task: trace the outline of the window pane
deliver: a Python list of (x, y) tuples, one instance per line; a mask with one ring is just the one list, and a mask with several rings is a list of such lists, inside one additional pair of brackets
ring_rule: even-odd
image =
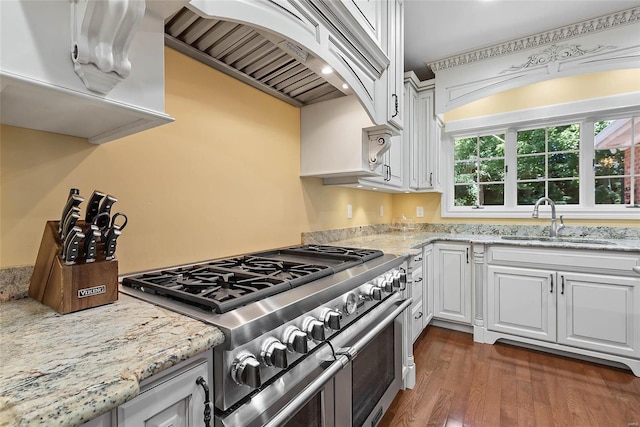
[(504, 157), (504, 134), (499, 135), (494, 135), (484, 136), (479, 138), (480, 156), (481, 158), (500, 157)]
[[(595, 178), (595, 200), (596, 204), (618, 204), (629, 203), (629, 201), (625, 199), (625, 193), (629, 194), (629, 190), (625, 191), (625, 188), (630, 186), (630, 178)], [(625, 187), (625, 180), (628, 185)]]
[(608, 149), (596, 149), (594, 167), (596, 176), (608, 176), (623, 175), (625, 172), (625, 159), (628, 155), (629, 150), (620, 150), (616, 148), (612, 148)]
[(536, 182), (518, 183), (517, 188), (517, 205), (534, 205), (537, 200), (541, 197), (545, 196), (545, 182), (543, 181), (541, 182)]
[(518, 157), (517, 161), (517, 165), (518, 171), (517, 176), (518, 180), (543, 178), (545, 175), (545, 155), (537, 155), (535, 156)]
[(545, 144), (545, 129), (533, 129), (535, 130), (521, 131), (517, 132), (517, 154), (542, 153), (546, 151)]
[(477, 158), (477, 138), (473, 137), (474, 138), (467, 138), (459, 139), (455, 140), (454, 145), (454, 160), (461, 160), (472, 159)]
[(580, 134), (580, 126), (577, 124), (571, 124), (571, 125), (552, 127), (548, 128), (548, 152), (574, 150), (579, 150)]
[(455, 162), (455, 183), (472, 183), (476, 181), (476, 176), (477, 162), (473, 161), (468, 161), (464, 162)]
[(579, 180), (563, 180), (561, 181), (552, 181), (548, 183), (548, 196), (558, 204), (579, 204)]
[(455, 192), (454, 197), (454, 206), (470, 206), (477, 205), (477, 197), (478, 193), (476, 185), (455, 185), (454, 188)]
[(485, 185), (480, 185), (479, 194), (479, 205), (504, 205), (504, 184), (487, 184)]
[(549, 155), (549, 178), (554, 178), (579, 177), (579, 153), (560, 153), (558, 154), (553, 154)]
[(480, 179), (481, 182), (487, 182), (504, 181), (504, 159), (498, 159), (494, 160), (489, 160), (481, 162)]

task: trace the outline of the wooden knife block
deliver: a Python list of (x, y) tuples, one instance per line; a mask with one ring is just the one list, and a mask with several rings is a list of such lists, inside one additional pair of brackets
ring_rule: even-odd
[[(48, 221), (45, 227), (29, 289), (29, 296), (34, 299), (51, 307), (61, 314), (65, 314), (113, 302), (118, 299), (118, 259), (105, 260), (103, 245), (98, 244), (98, 255), (96, 261), (87, 264), (81, 257), (74, 265), (65, 265), (60, 256), (62, 252), (62, 243), (59, 237), (58, 230), (59, 221)], [(89, 227), (82, 221), (78, 221), (77, 225), (85, 230)]]

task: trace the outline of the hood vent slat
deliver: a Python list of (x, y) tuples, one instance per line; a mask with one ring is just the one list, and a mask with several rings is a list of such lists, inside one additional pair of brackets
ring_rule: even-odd
[(275, 44), (271, 36), (247, 25), (204, 17), (189, 8), (185, 7), (165, 21), (166, 44), (193, 58), (296, 106), (300, 106), (344, 96), (343, 92), (310, 69), (297, 57), (280, 47), (285, 41)]

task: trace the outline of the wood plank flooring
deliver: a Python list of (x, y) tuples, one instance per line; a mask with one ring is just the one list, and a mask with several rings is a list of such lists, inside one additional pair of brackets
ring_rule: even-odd
[(414, 354), (416, 366), (416, 384), (413, 390), (401, 391), (380, 423), (379, 427), (476, 426), (531, 426), (548, 427), (553, 426), (640, 427), (640, 380), (629, 371), (504, 344), (493, 345), (474, 343), (471, 334), (430, 326), (423, 333), (414, 346)]

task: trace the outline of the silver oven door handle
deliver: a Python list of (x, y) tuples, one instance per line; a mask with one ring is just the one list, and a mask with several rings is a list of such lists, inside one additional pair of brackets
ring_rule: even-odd
[[(348, 350), (348, 354), (343, 353), (337, 356), (335, 361), (330, 364), (318, 377), (306, 387), (293, 399), (285, 406), (270, 420), (263, 427), (277, 427), (282, 425), (302, 408), (307, 402), (311, 398), (321, 390), (327, 382), (333, 378), (337, 373), (345, 367), (356, 354), (370, 342), (412, 303), (412, 299), (408, 299), (401, 302), (399, 306), (352, 346)], [(401, 295), (397, 293), (386, 302), (390, 306), (396, 303), (400, 299)]]

